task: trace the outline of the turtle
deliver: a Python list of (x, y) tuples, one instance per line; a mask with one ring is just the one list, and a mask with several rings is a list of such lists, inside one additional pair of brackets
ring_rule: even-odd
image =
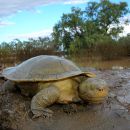
[(108, 94), (108, 88), (106, 82), (102, 79), (97, 78), (95, 73), (91, 72), (84, 72), (74, 63), (70, 60), (66, 59), (62, 57), (49, 55), (40, 55), (29, 59), (14, 67), (5, 68), (2, 73), (2, 74), (7, 80), (3, 86), (3, 87), (8, 89), (10, 88), (12, 89), (16, 87), (20, 88), (22, 94), (32, 97), (31, 102), (30, 108), (34, 116), (34, 117), (38, 117), (43, 116), (49, 117), (53, 115), (53, 111), (48, 108), (51, 105), (55, 103), (59, 103), (63, 104), (74, 103), (81, 101), (92, 103), (101, 103), (104, 101)]

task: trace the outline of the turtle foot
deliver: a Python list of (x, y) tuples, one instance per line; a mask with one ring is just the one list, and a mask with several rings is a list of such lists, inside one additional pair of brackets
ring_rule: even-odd
[(77, 105), (75, 104), (67, 104), (63, 105), (63, 111), (68, 114), (72, 114), (77, 113)]
[(42, 109), (44, 110), (35, 110), (33, 111), (34, 115), (32, 118), (33, 119), (40, 118), (38, 117), (48, 118), (52, 117), (53, 113), (53, 111), (47, 108)]

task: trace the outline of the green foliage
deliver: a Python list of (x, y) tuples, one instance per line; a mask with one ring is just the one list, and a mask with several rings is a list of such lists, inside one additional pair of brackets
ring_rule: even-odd
[(83, 12), (82, 13), (81, 9), (73, 7), (70, 14), (63, 14), (62, 18), (61, 16), (61, 21), (57, 24), (54, 26), (52, 35), (55, 42), (56, 42), (60, 45), (63, 44), (64, 49), (66, 52), (70, 48), (70, 44), (72, 49), (71, 41), (73, 45), (74, 40), (73, 42), (73, 40), (80, 39), (81, 41), (83, 35), (82, 35), (84, 31), (83, 20), (83, 16), (82, 18)]
[(129, 11), (127, 7), (127, 3), (125, 2), (120, 2), (119, 4), (110, 2), (109, 0), (104, 0), (99, 3), (95, 2), (89, 2), (87, 7), (86, 8), (86, 15), (89, 21), (90, 21), (94, 22), (97, 28), (97, 32), (104, 35), (105, 36), (109, 35), (113, 37), (115, 37), (120, 33), (124, 30), (123, 29), (121, 25), (120, 26), (121, 21), (123, 25), (123, 22), (126, 23), (128, 22), (127, 18), (124, 22), (122, 19), (128, 12), (129, 14)]
[(96, 43), (100, 43), (101, 40), (107, 37), (109, 37), (109, 39), (117, 39), (118, 35), (123, 31), (123, 28), (120, 23), (125, 24), (129, 23), (128, 19), (124, 20), (123, 19), (124, 16), (129, 13), (126, 2), (114, 3), (113, 3), (108, 0), (104, 0), (99, 2), (88, 2), (87, 6), (86, 6), (85, 10), (81, 10), (80, 8), (75, 8), (74, 6), (71, 10), (71, 13), (67, 14), (63, 14), (60, 21), (54, 26), (52, 36), (53, 36), (53, 40), (59, 45), (57, 46), (63, 45), (65, 51), (71, 53), (77, 53), (77, 51), (83, 48), (88, 48), (93, 47)]

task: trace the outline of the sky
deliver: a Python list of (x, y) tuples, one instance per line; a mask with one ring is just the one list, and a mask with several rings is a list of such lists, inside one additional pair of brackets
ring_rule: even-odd
[[(53, 27), (60, 19), (64, 12), (65, 13), (70, 13), (71, 11), (71, 7), (78, 7), (82, 9), (84, 9), (85, 8), (88, 1), (93, 1), (91, 0), (44, 0), (0, 0), (0, 43), (4, 41), (7, 42), (9, 42), (17, 38), (21, 40), (26, 40), (29, 38), (33, 38), (49, 36), (51, 34)], [(128, 33), (130, 33), (130, 25), (124, 27), (124, 31), (123, 35), (125, 35)], [(130, 0), (110, 0), (113, 2), (119, 2), (124, 1), (128, 3), (129, 9), (130, 7)], [(130, 15), (126, 16), (130, 18)], [(95, 1), (100, 1), (98, 0), (92, 0)]]

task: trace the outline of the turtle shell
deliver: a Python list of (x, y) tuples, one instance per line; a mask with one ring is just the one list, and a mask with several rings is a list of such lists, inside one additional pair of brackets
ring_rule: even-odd
[(6, 78), (13, 81), (22, 82), (27, 82), (32, 81), (30, 82), (43, 81), (49, 81), (62, 79), (78, 75), (85, 74), (87, 73), (81, 71), (79, 67), (78, 67), (71, 61), (64, 58), (58, 57), (59, 56), (54, 56), (40, 55), (27, 60), (20, 64), (15, 67), (12, 67), (4, 69), (2, 75)]

